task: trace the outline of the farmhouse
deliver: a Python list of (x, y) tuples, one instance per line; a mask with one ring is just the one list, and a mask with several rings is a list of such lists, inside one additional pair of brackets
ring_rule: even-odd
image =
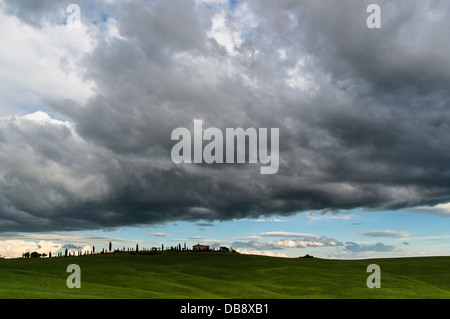
[(204, 245), (196, 244), (198, 245), (194, 245), (193, 248), (194, 251), (209, 251), (209, 247), (208, 245)]

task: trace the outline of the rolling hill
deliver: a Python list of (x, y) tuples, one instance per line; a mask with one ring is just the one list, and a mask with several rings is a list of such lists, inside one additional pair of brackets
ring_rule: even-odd
[[(450, 299), (450, 257), (433, 257), (357, 260), (331, 260), (311, 258), (279, 258), (227, 253), (182, 252), (151, 255), (109, 254), (77, 257), (32, 259), (0, 259), (0, 298), (5, 299), (146, 299), (304, 299), (314, 298), (327, 299), (419, 298)], [(369, 289), (366, 285), (366, 279), (370, 274), (366, 270), (369, 264), (378, 264), (381, 268), (381, 289)], [(69, 275), (66, 271), (69, 264), (78, 264), (81, 270), (81, 289), (69, 289), (65, 283)]]

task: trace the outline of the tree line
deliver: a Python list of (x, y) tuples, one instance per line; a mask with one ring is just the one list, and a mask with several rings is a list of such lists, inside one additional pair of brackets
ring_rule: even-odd
[[(50, 258), (55, 257), (77, 257), (98, 254), (105, 254), (112, 253), (116, 254), (121, 253), (137, 254), (142, 255), (151, 255), (160, 253), (165, 252), (178, 252), (193, 251), (187, 247), (186, 242), (182, 247), (181, 243), (174, 246), (166, 247), (162, 243), (161, 247), (143, 248), (140, 249), (139, 244), (136, 244), (136, 248), (124, 247), (113, 249), (112, 242), (109, 242), (108, 248), (102, 248), (102, 251), (96, 252), (95, 246), (92, 246), (92, 249), (83, 251), (81, 250), (72, 251), (67, 248), (63, 251), (57, 251), (56, 256), (51, 252), (47, 253), (29, 252), (25, 252), (22, 254), (22, 258), (37, 258), (46, 257)], [(224, 251), (222, 246), (218, 251)], [(216, 251), (215, 248), (211, 248), (210, 251)], [(226, 251), (230, 251), (227, 247)], [(234, 250), (230, 250), (233, 252), (236, 252)]]

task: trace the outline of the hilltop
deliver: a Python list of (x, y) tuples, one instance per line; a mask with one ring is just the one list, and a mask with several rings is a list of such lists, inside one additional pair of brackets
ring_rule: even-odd
[[(0, 298), (108, 298), (152, 298), (223, 299), (235, 298), (254, 299), (330, 298), (450, 298), (450, 257), (438, 257), (356, 260), (330, 260), (314, 258), (278, 258), (227, 253), (195, 252), (185, 253), (181, 252), (150, 255), (104, 254), (62, 258), (22, 259), (0, 259)], [(369, 289), (366, 285), (366, 279), (370, 274), (366, 272), (367, 265), (377, 263), (381, 268), (381, 289)], [(66, 270), (69, 264), (78, 264), (81, 270), (81, 289), (69, 289), (66, 285), (66, 279), (70, 274)]]

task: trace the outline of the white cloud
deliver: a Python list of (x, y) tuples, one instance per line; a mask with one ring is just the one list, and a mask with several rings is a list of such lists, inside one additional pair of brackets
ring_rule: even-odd
[(370, 244), (360, 244), (352, 242), (350, 242), (345, 244), (346, 248), (346, 250), (357, 253), (366, 252), (388, 252), (397, 250), (397, 248), (393, 246), (386, 245), (382, 243)]
[(242, 41), (238, 32), (231, 29), (226, 25), (226, 18), (224, 13), (219, 13), (214, 16), (212, 22), (212, 29), (208, 34), (210, 37), (215, 39), (218, 43), (226, 48), (229, 54), (233, 55), (237, 54), (235, 47), (241, 45)]
[(280, 219), (276, 218), (271, 219), (269, 218), (264, 218), (266, 219), (262, 218), (264, 219), (256, 219), (255, 222), (286, 222), (287, 220)]
[(63, 245), (60, 243), (56, 243), (52, 241), (46, 241), (42, 240), (35, 242), (14, 239), (12, 240), (0, 241), (0, 256), (7, 258), (17, 258), (21, 257), (23, 253), (28, 252), (35, 252), (49, 254), (50, 251), (54, 255)]
[(433, 241), (446, 240), (450, 239), (450, 235), (429, 235), (431, 236), (427, 236), (415, 237), (415, 239), (418, 239), (428, 241)]
[(315, 234), (307, 233), (296, 233), (280, 231), (274, 231), (272, 232), (268, 232), (258, 233), (258, 236), (273, 237), (316, 237), (316, 235)]
[(327, 239), (323, 237), (323, 238), (315, 240), (299, 240), (285, 239), (277, 241), (264, 243), (266, 244), (265, 245), (273, 247), (274, 249), (289, 248), (298, 248), (315, 247), (332, 246), (336, 246), (340, 244), (338, 242), (333, 240)]
[(287, 258), (288, 256), (286, 254), (279, 252), (276, 253), (268, 250), (264, 250), (246, 249), (236, 249), (237, 252), (241, 254), (256, 255), (266, 256), (275, 257), (280, 257)]
[(286, 238), (279, 240), (275, 241), (261, 242), (254, 240), (247, 242), (235, 242), (231, 245), (234, 247), (239, 248), (262, 250), (276, 250), (296, 248), (317, 247), (334, 246), (338, 246), (342, 245), (342, 243), (332, 238), (323, 236), (319, 238), (315, 237), (306, 237), (300, 240), (298, 239), (292, 239)]
[(200, 236), (190, 236), (192, 237), (185, 238), (171, 239), (171, 241), (176, 242), (190, 242), (203, 244), (208, 245), (225, 245), (230, 244), (230, 241), (226, 240), (216, 239), (212, 238), (208, 238)]
[(84, 82), (83, 77), (85, 71), (81, 66), (81, 60), (85, 54), (91, 51), (94, 47), (95, 42), (91, 31), (90, 33), (85, 25), (80, 28), (69, 28), (63, 25), (53, 25), (47, 24), (41, 28), (34, 28), (19, 21), (16, 17), (6, 15), (0, 11), (0, 25), (2, 44), (2, 49), (0, 53), (0, 98), (2, 102), (2, 115), (10, 114), (13, 109), (26, 105), (34, 105), (42, 103), (42, 98), (48, 97), (65, 98), (80, 102), (86, 101), (93, 93), (93, 82)]
[(359, 232), (357, 233), (364, 236), (373, 237), (390, 237), (401, 238), (408, 237), (412, 236), (412, 235), (406, 232), (398, 231), (394, 231), (387, 230), (383, 231), (365, 231)]
[(214, 38), (219, 44), (225, 47), (227, 51), (231, 56), (235, 56), (239, 54), (238, 50), (244, 41), (246, 34), (251, 32), (250, 30), (258, 26), (258, 20), (250, 9), (247, 4), (243, 3), (237, 7), (233, 15), (230, 15), (227, 7), (219, 6), (221, 9), (212, 19), (212, 27), (208, 34), (209, 38)]
[[(287, 69), (287, 74), (288, 76), (286, 80), (287, 83), (290, 87), (306, 91), (312, 89), (314, 84), (313, 79), (311, 75), (307, 73), (304, 68), (306, 59), (304, 58), (299, 60), (295, 66)], [(280, 53), (281, 57), (283, 55)]]
[(158, 233), (149, 233), (148, 235), (152, 236), (163, 237), (169, 237), (170, 235), (166, 233), (162, 233), (160, 232)]
[(349, 214), (347, 213), (329, 214), (325, 214), (309, 213), (307, 216), (308, 219), (316, 221), (325, 220), (349, 220), (354, 218), (358, 216), (356, 215)]
[(259, 236), (254, 235), (250, 236), (240, 237), (232, 238), (235, 240), (245, 240), (258, 239), (262, 238)]
[(434, 206), (422, 206), (416, 207), (411, 209), (412, 212), (423, 213), (444, 217), (450, 217), (450, 203), (444, 203), (446, 204), (441, 204)]
[(21, 257), (24, 252), (31, 252), (35, 251), (40, 253), (44, 253), (48, 254), (51, 251), (53, 255), (60, 249), (67, 247), (70, 251), (79, 251), (77, 250), (87, 251), (91, 250), (92, 245), (98, 247), (107, 246), (110, 241), (115, 246), (138, 243), (147, 244), (156, 244), (156, 242), (139, 240), (133, 240), (115, 237), (101, 236), (90, 233), (80, 234), (69, 233), (27, 234), (12, 234), (0, 236), (0, 256), (11, 258)]

